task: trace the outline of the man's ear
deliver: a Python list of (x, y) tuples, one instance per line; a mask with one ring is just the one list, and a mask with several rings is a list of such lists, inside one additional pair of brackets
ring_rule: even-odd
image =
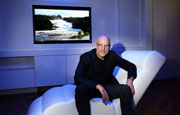
[(97, 43), (95, 41), (95, 47), (97, 50)]

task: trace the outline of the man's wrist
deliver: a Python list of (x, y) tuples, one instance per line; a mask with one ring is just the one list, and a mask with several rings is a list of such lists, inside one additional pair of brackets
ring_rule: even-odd
[(130, 76), (132, 77), (127, 78), (129, 79), (133, 81), (134, 81), (134, 77)]

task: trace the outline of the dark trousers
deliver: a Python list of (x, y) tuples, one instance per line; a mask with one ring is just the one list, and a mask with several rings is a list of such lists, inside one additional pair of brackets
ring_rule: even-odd
[[(120, 84), (111, 84), (104, 86), (104, 87), (108, 93), (110, 100), (118, 98), (120, 98), (121, 109), (122, 111), (122, 115), (134, 115), (134, 113), (132, 103), (132, 95), (130, 87), (126, 85)], [(82, 84), (81, 85), (77, 85), (75, 92), (75, 99), (76, 105), (79, 115), (91, 115), (90, 104), (90, 99), (94, 98), (95, 97), (102, 97), (100, 93), (97, 89), (91, 89)]]

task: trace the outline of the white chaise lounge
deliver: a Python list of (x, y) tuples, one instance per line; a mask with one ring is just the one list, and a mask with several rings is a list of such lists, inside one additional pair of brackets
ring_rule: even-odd
[[(65, 86), (51, 88), (47, 91), (40, 97), (33, 101), (29, 108), (28, 113), (28, 115), (78, 115), (75, 105), (75, 97), (74, 99), (75, 91), (75, 85), (63, 85)], [(122, 53), (122, 57), (130, 61), (136, 65), (137, 67), (137, 77), (134, 81), (135, 92), (134, 99), (134, 104), (137, 105), (137, 104), (154, 78), (164, 63), (165, 61), (165, 57), (156, 51), (125, 51)], [(102, 99), (100, 98), (93, 98), (91, 101), (91, 107), (92, 115), (99, 115), (100, 112), (101, 114), (102, 115), (121, 115), (120, 103), (118, 102), (121, 100), (117, 99), (113, 100), (113, 102), (107, 105), (107, 106), (102, 103)], [(119, 69), (117, 74), (116, 75), (117, 78), (120, 83), (125, 84), (126, 82), (127, 76), (127, 72), (122, 69)]]

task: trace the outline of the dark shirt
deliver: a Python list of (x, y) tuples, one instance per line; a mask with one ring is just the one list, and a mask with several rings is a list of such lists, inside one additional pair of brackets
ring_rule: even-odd
[(76, 69), (75, 74), (74, 80), (76, 85), (81, 84), (83, 84), (90, 88), (95, 88), (97, 84), (106, 85), (113, 83), (119, 83), (113, 75), (113, 73), (115, 66), (118, 66), (128, 71), (128, 78), (131, 77), (136, 78), (136, 66), (132, 63), (124, 59), (119, 56), (113, 51), (110, 50), (108, 54), (104, 57), (104, 60), (99, 59), (96, 54), (96, 49), (94, 49), (90, 51), (85, 53), (80, 56), (80, 60)]

